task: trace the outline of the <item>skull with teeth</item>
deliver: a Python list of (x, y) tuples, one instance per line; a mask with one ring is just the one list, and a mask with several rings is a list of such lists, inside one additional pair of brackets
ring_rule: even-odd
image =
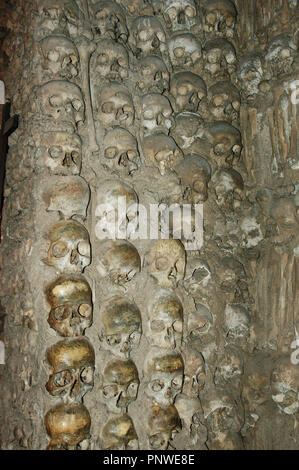
[(236, 171), (232, 169), (221, 168), (215, 172), (212, 178), (212, 185), (214, 189), (216, 197), (216, 203), (220, 206), (222, 210), (232, 211), (237, 204), (242, 198), (244, 187), (244, 182), (242, 176)]
[(177, 33), (170, 38), (168, 42), (168, 47), (171, 63), (174, 68), (185, 68), (192, 69), (196, 71), (201, 69), (201, 65), (200, 61), (202, 56), (202, 49), (200, 40), (197, 37), (190, 33)]
[(154, 403), (163, 407), (166, 407), (174, 403), (175, 397), (182, 391), (183, 381), (184, 365), (183, 360), (180, 354), (176, 352), (166, 352), (162, 353), (159, 348), (155, 348), (150, 352), (145, 361), (145, 369), (146, 393), (148, 397), (152, 399)]
[(175, 349), (180, 347), (182, 342), (183, 324), (183, 308), (179, 299), (170, 291), (162, 289), (163, 290), (158, 291), (148, 307), (148, 338), (151, 345), (158, 346), (161, 348), (170, 349)]
[(206, 379), (205, 363), (203, 355), (189, 345), (186, 349), (185, 359), (184, 380), (183, 393), (192, 398), (198, 397), (200, 392), (204, 388)]
[(139, 309), (133, 302), (121, 297), (116, 297), (109, 299), (101, 308), (101, 316), (102, 330), (100, 335), (100, 339), (103, 345), (103, 349), (107, 350), (116, 355), (124, 358), (128, 358), (132, 350), (139, 346), (142, 331), (141, 322), (141, 315)]
[(176, 112), (188, 111), (196, 113), (198, 111), (200, 103), (207, 95), (207, 91), (205, 83), (199, 76), (191, 72), (180, 72), (174, 75), (171, 80), (170, 85), (170, 92), (173, 97), (174, 101), (174, 107)]
[(297, 48), (295, 43), (290, 35), (282, 34), (273, 38), (268, 45), (266, 51), (265, 60), (270, 66), (270, 68), (274, 77), (278, 77), (285, 74), (291, 73), (293, 63), (295, 59)]
[(259, 86), (263, 80), (264, 72), (263, 68), (262, 59), (260, 55), (255, 53), (252, 53), (245, 56), (241, 59), (238, 71), (238, 76), (240, 83), (242, 87), (242, 94), (246, 100), (252, 100), (259, 92)]
[(113, 82), (109, 83), (111, 84), (105, 86), (100, 89), (97, 99), (97, 116), (103, 125), (110, 127), (120, 125), (127, 128), (133, 124), (135, 116), (135, 111), (131, 95), (128, 89), (123, 85)]
[(181, 428), (181, 423), (179, 415), (175, 407), (171, 405), (166, 408), (162, 408), (159, 406), (151, 406), (150, 413), (148, 419), (148, 433), (149, 449), (156, 450), (167, 450), (171, 446), (170, 442), (171, 442), (175, 434), (179, 432)]
[(173, 121), (172, 116), (173, 111), (170, 103), (167, 97), (157, 93), (152, 93), (143, 96), (141, 100), (141, 124), (146, 135), (154, 133), (162, 133), (169, 134), (169, 130), (171, 126)]
[(126, 414), (110, 419), (105, 425), (101, 433), (102, 449), (105, 450), (138, 450), (139, 445), (138, 442), (138, 437), (135, 430), (134, 425), (130, 417)]
[(70, 80), (77, 76), (79, 72), (79, 56), (77, 48), (71, 40), (63, 36), (50, 36), (43, 39), (40, 44), (41, 52), (44, 60), (43, 64), (43, 68), (49, 76), (49, 78), (61, 78)]
[(67, 339), (60, 341), (52, 346), (47, 351), (47, 359), (52, 371), (46, 386), (47, 391), (53, 396), (62, 398), (66, 402), (80, 402), (86, 393), (92, 389), (93, 385), (93, 380), (95, 360), (95, 355), (94, 350), (89, 341), (83, 337), (79, 337), (74, 339)]
[(48, 319), (49, 325), (61, 336), (66, 337), (83, 335), (86, 328), (90, 327), (92, 323), (92, 293), (89, 285), (83, 277), (65, 276), (58, 279), (47, 288), (46, 294), (48, 303), (51, 308)]
[(51, 439), (46, 450), (87, 450), (89, 445), (91, 420), (88, 410), (83, 404), (59, 404), (48, 411), (45, 417), (45, 424), (47, 432)]
[(187, 185), (187, 199), (190, 199), (194, 204), (201, 203), (205, 202), (208, 198), (208, 184), (211, 177), (211, 168), (208, 162), (204, 158), (197, 155), (187, 155), (183, 161), (175, 167), (175, 171), (181, 179), (184, 184)]
[(166, 0), (166, 2), (162, 2), (164, 7), (162, 7), (164, 19), (166, 23), (167, 27), (173, 31), (180, 30), (187, 30), (191, 28), (196, 25), (197, 19), (197, 12), (196, 5), (194, 0)]
[(224, 324), (225, 328), (227, 343), (238, 346), (247, 342), (249, 338), (250, 332), (251, 319), (249, 311), (242, 305), (238, 304), (227, 304), (225, 310), (225, 320)]
[(106, 134), (103, 141), (103, 152), (105, 159), (105, 164), (110, 170), (131, 175), (139, 168), (140, 161), (139, 160), (139, 155), (136, 138), (131, 133), (124, 129), (117, 127)]
[(237, 15), (237, 11), (234, 3), (230, 0), (206, 0), (203, 6), (204, 20), (204, 32), (215, 34), (217, 36), (227, 38), (234, 38), (234, 31)]
[(165, 46), (166, 38), (165, 33), (161, 24), (157, 17), (153, 16), (140, 16), (135, 19), (132, 26), (132, 38), (134, 41), (134, 45), (137, 55), (160, 54), (165, 51)]
[(82, 158), (82, 143), (80, 137), (77, 135), (59, 131), (61, 132), (48, 132), (43, 134), (40, 139), (40, 152), (42, 155), (42, 163), (46, 165), (52, 174), (56, 174), (67, 175), (71, 174), (75, 175), (80, 174)]
[(203, 52), (204, 66), (204, 70), (208, 77), (212, 79), (230, 79), (236, 70), (237, 66), (237, 62), (236, 53), (234, 46), (228, 41), (224, 39), (215, 39), (209, 41), (205, 44)]
[(153, 55), (149, 55), (141, 59), (139, 64), (141, 77), (137, 85), (138, 89), (143, 93), (159, 93), (161, 94), (165, 91), (169, 89), (169, 79), (170, 79), (168, 70), (163, 60), (158, 56)]
[(123, 361), (119, 359), (115, 359), (108, 363), (102, 374), (101, 388), (100, 391), (101, 400), (107, 407), (110, 412), (118, 414), (126, 412), (130, 403), (136, 400), (139, 386), (139, 380), (137, 368), (134, 363), (130, 360)]
[(215, 120), (221, 120), (230, 122), (238, 121), (239, 117), (240, 107), (240, 100), (241, 102), (240, 94), (238, 90), (231, 82), (227, 81), (223, 81), (215, 84), (209, 88), (208, 96), (209, 106), (210, 112)]
[(129, 35), (126, 23), (126, 16), (124, 11), (121, 6), (112, 1), (102, 0), (93, 5), (93, 12), (94, 18), (93, 23), (95, 34), (103, 37), (107, 37), (120, 42), (126, 43)]
[(272, 398), (282, 412), (288, 415), (293, 415), (299, 412), (299, 371), (298, 366), (291, 363), (289, 357), (287, 358), (282, 358), (277, 361), (272, 372), (271, 379), (271, 384)]
[(96, 76), (103, 77), (111, 81), (116, 80), (122, 81), (128, 77), (129, 63), (129, 58), (128, 53), (124, 46), (112, 40), (105, 39), (97, 42), (97, 47), (91, 58), (91, 69)]
[(80, 223), (73, 221), (63, 221), (53, 225), (48, 236), (50, 244), (47, 259), (43, 260), (46, 264), (55, 268), (57, 272), (79, 273), (83, 271), (85, 267), (89, 265), (91, 260), (89, 235), (86, 229)]
[(230, 124), (224, 121), (219, 121), (211, 126), (209, 130), (209, 137), (211, 145), (211, 157), (218, 163), (226, 164), (231, 166), (235, 160), (239, 160), (241, 155), (242, 147), (242, 139), (240, 131), (236, 128)]
[(176, 164), (180, 162), (184, 158), (182, 152), (176, 144), (176, 142), (170, 137), (163, 134), (154, 134), (156, 135), (145, 137), (143, 144), (143, 152), (147, 162), (157, 167), (161, 175), (164, 176), (168, 169), (173, 170)]
[(169, 239), (159, 239), (149, 254), (148, 258), (149, 270), (150, 274), (157, 282), (160, 287), (169, 287), (171, 288), (177, 286), (179, 281), (183, 280), (185, 271), (186, 259), (186, 255), (184, 247), (179, 240)]
[(124, 240), (109, 241), (102, 244), (98, 259), (97, 269), (101, 277), (105, 278), (109, 277), (110, 281), (116, 284), (123, 285), (131, 280), (141, 269), (141, 260), (137, 249), (130, 243)]

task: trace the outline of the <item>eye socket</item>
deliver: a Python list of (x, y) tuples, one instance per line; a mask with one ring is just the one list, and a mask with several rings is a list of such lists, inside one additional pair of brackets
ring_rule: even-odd
[(106, 399), (110, 399), (116, 397), (118, 394), (118, 389), (117, 385), (108, 385), (103, 388), (103, 394)]
[(114, 112), (115, 108), (114, 103), (112, 102), (106, 102), (105, 104), (104, 102), (101, 108), (102, 112), (106, 114), (112, 114)]
[(110, 147), (105, 150), (105, 158), (110, 159), (114, 159), (117, 155), (117, 148), (115, 147)]
[(206, 20), (208, 24), (213, 25), (215, 24), (216, 20), (217, 19), (216, 14), (212, 13), (208, 13), (206, 16)]
[(69, 317), (70, 316), (72, 312), (72, 308), (70, 306), (62, 305), (53, 309), (52, 312), (54, 316), (57, 321), (62, 321)]
[(113, 346), (121, 343), (121, 336), (120, 334), (116, 334), (114, 335), (108, 335), (106, 338), (107, 343), (111, 346)]
[(153, 320), (151, 323), (151, 330), (158, 332), (160, 332), (164, 330), (165, 329), (165, 325), (163, 321), (161, 320)]
[(52, 250), (51, 250), (54, 257), (59, 258), (61, 258), (67, 255), (68, 251), (68, 247), (67, 246), (64, 242), (60, 241), (58, 241), (52, 245)]
[(157, 392), (161, 391), (164, 387), (164, 383), (158, 380), (153, 381), (150, 385), (150, 386), (153, 392)]
[(227, 16), (226, 20), (225, 21), (227, 26), (230, 27), (234, 24), (234, 20), (233, 16), (229, 16), (231, 15)]
[(134, 382), (130, 383), (127, 389), (127, 393), (131, 398), (135, 398), (137, 396), (138, 388), (139, 384), (137, 382)]
[(175, 20), (177, 16), (177, 12), (176, 8), (172, 7), (174, 8), (170, 8), (167, 12), (167, 13), (170, 18), (170, 19)]
[(86, 367), (82, 369), (80, 376), (81, 381), (86, 384), (92, 384), (93, 382), (93, 368), (91, 367)]
[(78, 311), (80, 315), (81, 316), (85, 318), (86, 318), (90, 317), (92, 310), (92, 309), (91, 305), (82, 303), (84, 304), (80, 304)]
[(77, 247), (79, 254), (85, 257), (90, 257), (90, 246), (88, 242), (84, 241), (80, 241), (77, 246)]
[(169, 264), (169, 262), (167, 258), (165, 257), (160, 257), (156, 259), (156, 263), (155, 263), (157, 271), (162, 271), (166, 270)]
[(71, 371), (66, 370), (55, 374), (54, 379), (54, 384), (58, 387), (64, 387), (69, 384), (70, 384), (72, 380), (72, 376), (70, 372)]

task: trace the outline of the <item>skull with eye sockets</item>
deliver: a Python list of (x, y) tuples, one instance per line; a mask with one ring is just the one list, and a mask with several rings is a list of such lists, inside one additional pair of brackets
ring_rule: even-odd
[(231, 123), (239, 120), (240, 107), (241, 101), (240, 94), (238, 90), (231, 82), (227, 81), (222, 81), (224, 82), (219, 82), (210, 87), (208, 93), (209, 110), (214, 119), (223, 121), (227, 121)]
[(102, 0), (95, 3), (92, 8), (93, 12), (93, 28), (96, 36), (107, 37), (112, 39), (118, 42), (126, 43), (128, 39), (129, 34), (128, 29), (126, 23), (126, 16), (124, 11), (122, 7), (116, 3), (110, 0)]
[(166, 408), (164, 408), (157, 406), (152, 406), (148, 418), (148, 442), (149, 449), (156, 450), (166, 450), (171, 446), (171, 442), (175, 434), (181, 430), (181, 423), (179, 415), (175, 407), (171, 405)]
[(234, 2), (230, 0), (206, 0), (203, 5), (204, 21), (204, 31), (211, 34), (215, 35), (219, 37), (230, 38), (234, 38), (234, 30), (236, 22), (237, 16), (237, 11)]
[(176, 112), (180, 112), (187, 111), (197, 113), (199, 108), (200, 102), (206, 97), (207, 93), (206, 85), (202, 78), (195, 74), (191, 72), (179, 72), (172, 77), (170, 83), (170, 92), (174, 99), (174, 107)]
[(197, 22), (197, 9), (194, 0), (166, 0), (164, 3), (162, 0), (163, 7), (162, 5), (163, 16), (168, 29), (171, 29), (172, 31), (183, 30), (188, 30), (195, 26)]
[(184, 158), (182, 152), (176, 144), (176, 142), (170, 137), (163, 134), (157, 134), (146, 137), (143, 142), (143, 152), (147, 162), (153, 165), (158, 168), (161, 175), (164, 176), (167, 172), (167, 170), (173, 170), (176, 164), (180, 162)]
[(140, 16), (135, 19), (132, 25), (132, 45), (135, 50), (136, 55), (138, 56), (142, 55), (143, 56), (151, 54), (157, 54), (159, 55), (165, 51), (166, 47), (166, 37), (165, 32), (160, 22), (157, 17), (153, 16)]
[(160, 287), (169, 287), (171, 288), (177, 286), (179, 281), (183, 280), (185, 271), (186, 259), (186, 255), (184, 247), (179, 240), (169, 239), (162, 239), (157, 241), (157, 242), (151, 251), (148, 256), (147, 263), (149, 267), (149, 273), (157, 282)]
[(46, 132), (40, 138), (39, 147), (39, 154), (41, 154), (41, 163), (50, 169), (50, 173), (54, 174), (69, 175), (75, 175), (79, 174), (81, 170), (82, 154), (82, 143), (80, 137), (76, 134), (70, 134), (66, 132)]
[(159, 93), (161, 94), (165, 91), (169, 89), (169, 84), (170, 76), (167, 68), (163, 60), (158, 56), (154, 55), (150, 55), (141, 59), (139, 63), (140, 71), (140, 79), (137, 84), (137, 88), (144, 94), (147, 93)]
[(101, 123), (107, 127), (120, 126), (129, 127), (134, 123), (135, 115), (135, 110), (130, 92), (124, 85), (112, 81), (111, 83), (100, 88), (98, 96), (96, 97), (97, 107), (97, 117), (101, 122)]
[(129, 63), (129, 58), (128, 53), (124, 46), (112, 40), (106, 39), (97, 42), (97, 47), (92, 56), (90, 66), (94, 76), (98, 76), (113, 81), (122, 81), (128, 77)]
[(204, 71), (208, 78), (214, 80), (218, 79), (219, 80), (231, 79), (237, 68), (237, 60), (236, 51), (233, 45), (228, 41), (224, 39), (216, 39), (207, 41), (204, 47), (203, 52)]
[(140, 167), (140, 161), (138, 148), (136, 138), (125, 129), (118, 127), (106, 133), (103, 142), (103, 149), (105, 160), (104, 165), (108, 167), (112, 171), (131, 175)]
[(177, 68), (183, 68), (190, 69), (195, 72), (199, 72), (202, 68), (201, 64), (202, 52), (201, 42), (197, 37), (190, 33), (176, 33), (169, 39), (168, 44), (168, 49), (171, 63), (174, 69)]
[(141, 98), (141, 125), (143, 129), (144, 134), (147, 135), (155, 133), (163, 133), (168, 135), (173, 122), (172, 116), (173, 112), (170, 102), (167, 97), (157, 93), (153, 93), (145, 95)]
[(141, 270), (141, 261), (140, 256), (136, 248), (128, 242), (124, 240), (109, 241), (109, 240), (102, 244), (101, 249), (98, 254), (98, 262), (97, 269), (101, 278), (109, 278), (111, 282), (119, 285), (123, 285), (132, 280), (135, 275)]
[(77, 48), (73, 42), (64, 36), (50, 36), (43, 39), (40, 44), (41, 51), (43, 58), (43, 69), (48, 78), (61, 78), (71, 80), (77, 76), (79, 72), (79, 56)]

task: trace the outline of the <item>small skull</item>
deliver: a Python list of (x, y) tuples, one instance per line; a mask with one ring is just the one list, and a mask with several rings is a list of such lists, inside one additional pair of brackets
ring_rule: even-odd
[(109, 127), (121, 125), (127, 128), (134, 123), (135, 111), (131, 95), (128, 89), (123, 85), (113, 82), (109, 83), (111, 84), (105, 86), (100, 89), (97, 99), (97, 116), (103, 125)]
[(58, 273), (80, 273), (89, 265), (91, 260), (89, 235), (84, 226), (74, 221), (63, 221), (56, 223), (50, 230), (48, 237), (50, 244), (47, 259), (43, 259), (44, 263), (55, 268)]
[(179, 415), (175, 407), (171, 405), (166, 408), (162, 408), (158, 406), (151, 406), (150, 413), (148, 419), (148, 433), (149, 449), (157, 451), (158, 450), (166, 450), (171, 446), (170, 442), (171, 442), (175, 434), (179, 432), (181, 428), (181, 423)]
[(112, 283), (123, 285), (131, 280), (141, 269), (141, 260), (137, 249), (130, 243), (124, 240), (120, 240), (116, 241), (108, 241), (102, 245), (102, 253), (99, 253), (97, 269), (101, 277), (105, 278), (108, 277)]
[(42, 0), (38, 2), (38, 10), (39, 22), (37, 30), (38, 37), (44, 37), (51, 34), (75, 35), (77, 32), (77, 23), (79, 15), (78, 9), (74, 3), (71, 3), (67, 0), (61, 0), (58, 6), (57, 0)]
[(211, 393), (205, 400), (206, 403), (203, 404), (204, 414), (207, 426), (211, 433), (212, 437), (230, 433), (239, 432), (242, 424), (238, 415), (238, 411), (232, 399), (226, 395), (222, 392), (218, 393)]
[(82, 143), (80, 137), (75, 134), (70, 134), (66, 132), (46, 132), (41, 136), (40, 149), (40, 153), (42, 153), (42, 163), (49, 169), (52, 174), (71, 175), (77, 175), (81, 172), (82, 152)]
[(82, 401), (85, 394), (93, 388), (93, 382), (95, 359), (95, 355), (94, 350), (89, 341), (83, 337), (79, 337), (75, 339), (67, 339), (60, 341), (52, 346), (47, 351), (47, 359), (52, 371), (46, 386), (47, 391), (53, 396), (61, 398), (65, 402), (69, 403)]
[(236, 70), (237, 65), (237, 61), (236, 52), (234, 46), (228, 41), (224, 39), (216, 39), (209, 41), (205, 44), (203, 53), (204, 63), (204, 69), (209, 78), (214, 79), (230, 79), (232, 75)]
[(219, 82), (210, 87), (208, 93), (209, 109), (212, 116), (215, 120), (227, 121), (231, 123), (239, 120), (240, 106), (241, 99), (240, 94), (238, 90), (231, 82), (227, 81), (222, 81), (224, 82)]
[(160, 57), (154, 55), (150, 55), (141, 59), (139, 63), (140, 71), (140, 79), (137, 84), (137, 87), (140, 92), (144, 94), (147, 93), (159, 93), (161, 94), (169, 89), (169, 82), (170, 78), (168, 70), (164, 62)]
[(139, 153), (136, 138), (125, 129), (117, 127), (106, 134), (103, 141), (103, 153), (106, 160), (104, 164), (106, 166), (112, 171), (114, 171), (126, 174), (131, 175), (138, 169), (140, 164)]
[(97, 47), (91, 58), (91, 69), (96, 76), (102, 77), (111, 81), (122, 81), (128, 77), (129, 63), (129, 58), (128, 53), (124, 46), (112, 40), (106, 39), (98, 42)]
[(162, 353), (159, 348), (155, 348), (150, 352), (145, 361), (145, 367), (144, 371), (145, 377), (146, 387), (145, 391), (148, 397), (152, 399), (154, 404), (164, 407), (168, 406), (174, 403), (175, 398), (182, 390), (183, 385), (184, 363), (181, 355), (176, 352), (166, 352)]
[(45, 424), (47, 432), (51, 440), (46, 450), (87, 450), (89, 445), (91, 420), (88, 410), (83, 404), (59, 404), (48, 411), (45, 417)]
[(127, 414), (110, 419), (103, 428), (101, 433), (102, 449), (105, 450), (138, 450), (139, 446), (138, 441), (138, 437), (135, 430), (134, 425), (130, 417)]
[(144, 15), (150, 15), (153, 13), (153, 9), (151, 4), (153, 0), (117, 0), (117, 3), (119, 3), (127, 10), (129, 14), (133, 16)]
[(186, 429), (191, 440), (190, 442), (195, 444), (199, 441), (199, 437), (203, 435), (206, 441), (207, 436), (207, 432), (203, 424), (203, 415), (202, 408), (200, 402), (197, 398), (192, 398), (189, 396), (183, 394), (178, 396), (176, 400), (175, 406), (179, 414), (182, 423), (183, 429)]
[(205, 364), (204, 358), (201, 353), (200, 353), (189, 345), (188, 346), (185, 355), (184, 383), (183, 388), (183, 393), (192, 399), (193, 398), (198, 398), (200, 391), (204, 389), (206, 379)]
[(212, 184), (215, 194), (217, 203), (220, 208), (225, 211), (229, 212), (233, 211), (235, 207), (237, 207), (242, 198), (244, 187), (244, 182), (242, 176), (236, 171), (232, 169), (221, 168), (215, 172), (212, 178)]
[(171, 135), (174, 139), (179, 147), (186, 153), (193, 153), (193, 146), (196, 146), (197, 142), (200, 142), (200, 147), (202, 150), (202, 138), (204, 135), (204, 128), (202, 118), (197, 114), (190, 112), (184, 112), (179, 114), (175, 118), (175, 122), (171, 129)]
[(212, 148), (211, 149), (211, 157), (218, 162), (224, 164), (231, 165), (235, 160), (239, 161), (242, 149), (242, 138), (239, 130), (230, 124), (224, 121), (219, 121), (211, 126), (209, 130), (209, 137)]
[(174, 68), (180, 68), (193, 69), (194, 71), (198, 71), (201, 69), (201, 65), (202, 49), (200, 40), (197, 37), (190, 33), (179, 33), (174, 35), (169, 39), (168, 44), (168, 49), (171, 63)]
[(251, 319), (249, 311), (242, 305), (236, 304), (227, 304), (225, 310), (225, 326), (226, 338), (228, 343), (236, 345), (243, 344), (247, 342), (249, 337), (250, 331)]
[(272, 372), (271, 379), (271, 386), (272, 398), (282, 412), (288, 415), (293, 415), (299, 412), (299, 371), (298, 366), (291, 363), (289, 357), (280, 359), (277, 361)]
[(139, 309), (133, 302), (121, 297), (116, 296), (110, 299), (102, 305), (100, 313), (102, 328), (100, 335), (100, 340), (104, 349), (111, 352), (111, 353), (124, 358), (128, 358), (132, 350), (133, 349), (137, 348), (140, 342), (142, 332), (141, 317)]
[(273, 241), (275, 245), (284, 245), (288, 243), (295, 238), (298, 233), (299, 225), (299, 209), (296, 205), (293, 197), (282, 197), (278, 199), (273, 201), (271, 206), (270, 213), (270, 218), (274, 221), (276, 225), (276, 229), (277, 233), (273, 237)]
[(163, 14), (165, 22), (168, 28), (173, 31), (180, 30), (188, 30), (192, 28), (196, 24), (197, 20), (197, 12), (196, 5), (194, 0), (166, 0), (166, 2), (162, 2), (163, 4)]
[(291, 73), (293, 63), (296, 57), (297, 47), (291, 36), (286, 34), (281, 34), (281, 35), (274, 37), (267, 46), (266, 51), (265, 59), (266, 63), (269, 63), (272, 73), (276, 77), (287, 74)]
[(211, 177), (211, 168), (208, 162), (204, 158), (197, 155), (186, 155), (185, 160), (175, 167), (176, 172), (184, 184), (187, 185), (187, 191), (186, 198), (191, 200), (193, 204), (201, 203), (205, 202), (208, 198), (208, 184)]
[(157, 17), (153, 16), (140, 16), (135, 19), (132, 26), (132, 35), (134, 39), (134, 45), (136, 50), (136, 54), (139, 55), (160, 54), (165, 51), (166, 47), (165, 46), (166, 38), (165, 33), (161, 24)]
[(234, 3), (230, 0), (206, 0), (203, 6), (204, 14), (204, 32), (215, 34), (217, 36), (227, 38), (234, 38), (234, 30), (237, 17), (237, 11)]
[(243, 360), (241, 354), (236, 350), (230, 349), (226, 349), (224, 353), (217, 359), (217, 366), (214, 375), (214, 382), (216, 386), (221, 386), (226, 385), (231, 381), (236, 379), (243, 375)]
[(184, 158), (182, 152), (176, 144), (176, 142), (170, 137), (163, 134), (154, 134), (156, 135), (145, 137), (143, 144), (143, 153), (148, 163), (153, 165), (158, 168), (161, 175), (164, 176), (169, 169), (173, 170), (176, 164), (180, 162)]
[(259, 87), (263, 79), (264, 73), (262, 61), (260, 55), (255, 53), (251, 53), (243, 57), (240, 63), (238, 74), (239, 79), (242, 90), (242, 95), (249, 101), (256, 97), (259, 92)]
[(188, 111), (196, 113), (198, 111), (200, 103), (207, 95), (207, 91), (205, 83), (199, 76), (191, 72), (185, 71), (187, 72), (180, 72), (176, 74), (171, 78), (170, 87), (170, 92), (174, 100), (174, 107), (176, 112)]
[(41, 52), (44, 60), (43, 64), (43, 68), (51, 78), (61, 78), (71, 80), (77, 76), (79, 72), (79, 56), (78, 51), (74, 43), (70, 40), (63, 36), (50, 36), (43, 39), (40, 44)]
[(168, 135), (173, 121), (172, 115), (173, 111), (170, 103), (167, 97), (157, 93), (152, 93), (143, 96), (141, 100), (141, 124), (143, 128), (145, 135), (147, 135), (160, 132)]
[(49, 324), (59, 335), (64, 337), (79, 336), (83, 335), (86, 328), (90, 327), (92, 323), (92, 293), (89, 285), (83, 277), (65, 276), (59, 278), (47, 288), (46, 293), (47, 300), (51, 308), (48, 319)]
[(182, 343), (183, 323), (183, 307), (179, 299), (170, 291), (169, 291), (163, 289), (158, 291), (149, 305), (148, 310), (148, 339), (151, 345), (167, 349), (173, 349), (180, 348)]
[(187, 339), (190, 347), (200, 351), (206, 361), (216, 348), (214, 329), (213, 327), (214, 321), (213, 317), (210, 311), (206, 306), (202, 304), (198, 304), (196, 311), (189, 313), (188, 317), (187, 326)]
[(110, 1), (103, 0), (96, 3), (93, 7), (93, 13), (94, 17), (93, 22), (95, 34), (103, 37), (107, 37), (112, 39), (118, 42), (126, 43), (128, 39), (129, 34), (126, 23), (126, 16), (124, 11), (121, 6), (114, 2)]
[(176, 287), (179, 281), (183, 280), (185, 272), (186, 258), (185, 248), (179, 240), (169, 239), (162, 239), (157, 241), (157, 242), (150, 252), (148, 257), (149, 273), (157, 282), (160, 287)]

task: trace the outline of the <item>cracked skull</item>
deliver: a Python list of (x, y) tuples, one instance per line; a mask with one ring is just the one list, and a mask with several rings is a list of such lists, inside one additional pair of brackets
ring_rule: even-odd
[(172, 115), (173, 111), (170, 103), (167, 97), (157, 93), (152, 93), (143, 96), (141, 100), (141, 124), (143, 128), (145, 135), (156, 133), (164, 133), (168, 135), (173, 121)]
[(120, 240), (118, 241), (107, 241), (102, 247), (102, 251), (100, 254), (99, 252), (97, 269), (101, 277), (109, 277), (110, 281), (116, 284), (123, 285), (131, 280), (141, 269), (141, 260), (137, 249), (130, 243), (124, 240)]
[(131, 95), (128, 89), (123, 85), (113, 82), (101, 88), (97, 97), (97, 115), (102, 124), (109, 127), (120, 125), (126, 127), (126, 128), (130, 126), (134, 123), (135, 111)]
[(282, 412), (289, 415), (292, 415), (297, 413), (299, 409), (299, 373), (298, 366), (291, 363), (289, 357), (287, 358), (283, 358), (277, 361), (272, 372), (271, 379), (271, 386), (272, 398)]
[(191, 72), (180, 72), (176, 74), (171, 78), (170, 85), (170, 92), (173, 97), (175, 101), (174, 107), (176, 112), (188, 111), (196, 113), (202, 100), (206, 97), (207, 93), (205, 82), (197, 75)]
[(234, 3), (230, 0), (206, 0), (203, 6), (204, 14), (204, 31), (208, 33), (212, 33), (219, 37), (232, 38), (234, 37), (234, 30), (237, 17), (237, 11)]
[(75, 134), (70, 134), (66, 132), (46, 132), (41, 137), (41, 150), (43, 163), (48, 167), (51, 173), (56, 174), (67, 175), (71, 174), (75, 175), (80, 174), (82, 157), (82, 143), (80, 137)]
[(175, 68), (190, 68), (188, 69), (196, 68), (201, 69), (200, 62), (202, 55), (201, 41), (197, 37), (190, 33), (179, 33), (174, 35), (169, 39), (168, 44), (168, 49), (172, 66)]
[(171, 446), (171, 442), (176, 433), (178, 433), (181, 429), (181, 423), (179, 415), (175, 407), (171, 405), (166, 408), (162, 408), (158, 406), (151, 407), (150, 412), (148, 418), (148, 434), (149, 448), (156, 451), (159, 450), (166, 450)]
[(134, 425), (131, 418), (126, 414), (110, 419), (104, 426), (101, 434), (102, 448), (104, 450), (138, 450), (139, 446), (138, 441), (138, 437), (135, 430)]
[(186, 199), (191, 199), (192, 203), (196, 204), (205, 202), (208, 198), (208, 184), (211, 177), (211, 168), (208, 162), (204, 158), (197, 155), (186, 155), (185, 160), (175, 167), (176, 172), (182, 181), (187, 187), (185, 195)]
[(182, 152), (176, 144), (176, 142), (170, 137), (163, 134), (154, 134), (156, 135), (145, 137), (143, 144), (143, 151), (146, 161), (158, 168), (161, 175), (164, 176), (168, 169), (173, 170), (176, 164), (180, 162), (184, 158)]
[(94, 73), (111, 81), (117, 80), (122, 81), (128, 77), (129, 63), (129, 58), (128, 53), (124, 46), (112, 40), (106, 39), (98, 42), (97, 47), (91, 58), (91, 68), (94, 72)]
[(204, 69), (211, 79), (230, 79), (232, 74), (236, 71), (237, 64), (237, 60), (236, 53), (234, 46), (228, 41), (224, 39), (215, 39), (209, 41), (205, 44), (203, 52), (204, 64)]
[(105, 159), (106, 159), (104, 164), (112, 171), (119, 171), (129, 175), (133, 174), (139, 167), (140, 162), (139, 159), (139, 153), (136, 138), (125, 129), (117, 127), (106, 134), (103, 141), (103, 151)]
[(165, 46), (166, 38), (165, 33), (161, 24), (157, 17), (153, 16), (140, 16), (134, 20), (132, 27), (132, 35), (134, 39), (134, 45), (136, 49), (136, 55), (160, 54), (165, 51)]
[(197, 12), (196, 5), (194, 0), (167, 0), (161, 3), (164, 5), (162, 6), (163, 16), (167, 27), (173, 31), (180, 30), (187, 30), (192, 28), (196, 24), (197, 20)]
[(63, 78), (69, 80), (71, 80), (77, 76), (79, 72), (79, 56), (78, 51), (74, 43), (70, 40), (63, 36), (51, 36), (43, 39), (40, 44), (41, 52), (44, 60), (43, 65), (43, 69), (53, 78)]
[(93, 22), (94, 30), (96, 34), (102, 37), (108, 37), (119, 42), (127, 43), (128, 38), (129, 34), (126, 23), (126, 16), (124, 11), (121, 6), (116, 3), (112, 1), (107, 1), (103, 0), (96, 3), (93, 7), (93, 13), (94, 17)]
[(239, 117), (241, 100), (239, 91), (231, 82), (227, 81), (223, 81), (215, 84), (209, 88), (208, 96), (209, 108), (211, 114), (215, 120), (221, 120), (230, 122), (238, 121)]
[(140, 71), (140, 79), (137, 84), (138, 89), (143, 93), (159, 93), (161, 94), (165, 91), (169, 89), (169, 84), (170, 76), (167, 68), (164, 62), (160, 57), (154, 55), (150, 55), (141, 59), (139, 63)]
[(45, 183), (45, 189), (43, 195), (44, 200), (47, 206), (47, 211), (56, 211), (63, 215), (66, 218), (70, 218), (75, 215), (86, 217), (87, 208), (90, 197), (90, 190), (88, 185), (82, 177), (78, 176), (60, 176), (62, 177), (52, 176)]
[(178, 282), (184, 279), (186, 260), (186, 255), (184, 247), (179, 240), (169, 239), (162, 239), (157, 241), (157, 242), (150, 252), (148, 257), (149, 273), (157, 282), (160, 287), (169, 287), (171, 288), (177, 286)]

